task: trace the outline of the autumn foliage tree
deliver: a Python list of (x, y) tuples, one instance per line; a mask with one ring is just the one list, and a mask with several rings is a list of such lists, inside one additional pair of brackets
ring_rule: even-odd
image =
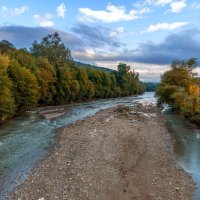
[(161, 78), (161, 81), (157, 89), (156, 94), (158, 97), (158, 102), (159, 104), (166, 103), (170, 105), (175, 110), (179, 112), (186, 117), (187, 117), (198, 123), (200, 122), (200, 86), (197, 80), (199, 79), (195, 78), (197, 74), (193, 72), (197, 65), (197, 60), (194, 58), (192, 58), (188, 60), (178, 61), (174, 61), (171, 66), (171, 69), (163, 74)]
[[(130, 69), (130, 67), (124, 63), (120, 63), (117, 71), (111, 71), (109, 72), (87, 67), (77, 66), (75, 61), (73, 61), (70, 50), (66, 48), (58, 33), (54, 33), (44, 37), (39, 44), (36, 40), (33, 44), (30, 50), (24, 49), (16, 49), (13, 44), (5, 40), (0, 41), (0, 121), (3, 121), (17, 114), (31, 109), (39, 105), (55, 105), (66, 104), (72, 102), (86, 101), (91, 99), (104, 98), (123, 96), (141, 93), (143, 92), (143, 85), (139, 80), (139, 75)], [(192, 87), (191, 91), (195, 89)]]
[(16, 108), (14, 100), (12, 93), (12, 90), (13, 86), (12, 82), (9, 78), (7, 72), (10, 61), (8, 57), (9, 56), (4, 56), (0, 54), (0, 122), (4, 121), (5, 120), (14, 115)]

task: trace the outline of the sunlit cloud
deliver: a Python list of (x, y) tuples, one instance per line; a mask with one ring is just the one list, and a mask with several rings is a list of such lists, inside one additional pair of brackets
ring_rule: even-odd
[(181, 11), (187, 6), (185, 2), (185, 0), (178, 0), (180, 1), (175, 1), (170, 4), (170, 8), (169, 12), (176, 13), (180, 12)]

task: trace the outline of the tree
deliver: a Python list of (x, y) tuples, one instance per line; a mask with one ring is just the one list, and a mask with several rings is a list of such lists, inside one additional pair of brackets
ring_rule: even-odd
[(17, 60), (18, 62), (22, 67), (26, 67), (28, 69), (33, 73), (35, 73), (37, 69), (36, 61), (32, 54), (29, 52), (28, 51), (28, 50), (24, 48), (25, 49), (20, 49), (16, 50), (11, 53), (11, 57)]
[(171, 69), (163, 74), (161, 77), (161, 81), (157, 89), (156, 93), (158, 97), (159, 103), (167, 103), (173, 106), (174, 106), (175, 101), (173, 97), (173, 94), (178, 91), (182, 88), (186, 91), (184, 92), (188, 92), (189, 88), (191, 84), (194, 80), (194, 75), (193, 70), (196, 66), (197, 64), (197, 60), (193, 58), (192, 59), (180, 61), (177, 60), (172, 62)]
[(7, 75), (7, 71), (9, 64), (10, 60), (9, 60), (8, 56), (4, 56), (0, 54), (0, 122), (4, 121), (9, 118), (13, 116), (15, 112), (16, 108), (13, 96), (12, 95), (12, 83), (10, 79), (9, 79)]
[(117, 69), (118, 67), (118, 72), (122, 75), (123, 75), (127, 74), (130, 70), (130, 66), (124, 63), (119, 63)]
[(0, 43), (0, 54), (6, 54), (11, 52), (17, 49), (15, 47), (13, 44), (6, 40), (1, 40)]
[(131, 71), (129, 66), (124, 63), (119, 63), (118, 67), (118, 71), (116, 72), (114, 72), (114, 74), (116, 78), (117, 84), (121, 89), (121, 94), (124, 96), (141, 93), (144, 91), (144, 88), (142, 84), (139, 80), (139, 74), (134, 72), (134, 70)]
[(86, 69), (84, 68), (80, 68), (78, 73), (77, 75), (77, 79), (79, 82), (80, 87), (80, 91), (78, 97), (81, 100), (91, 99), (94, 96), (95, 92), (94, 86), (92, 82), (88, 79), (88, 75)]
[(45, 105), (50, 105), (54, 104), (53, 99), (56, 94), (56, 90), (55, 86), (56, 80), (56, 75), (55, 68), (49, 63), (48, 59), (43, 57), (39, 57), (36, 61), (37, 69), (36, 76), (38, 81), (39, 89), (39, 103)]
[(192, 59), (181, 61), (174, 61), (170, 70), (164, 73), (162, 77), (161, 76), (161, 81), (156, 91), (156, 95), (158, 96), (158, 102), (159, 104), (166, 103), (170, 105), (173, 109), (177, 111), (184, 116), (189, 118), (198, 123), (200, 123), (200, 88), (197, 79), (193, 76), (195, 76), (195, 73), (193, 73), (193, 68), (194, 70), (197, 65), (197, 60), (193, 58)]
[(9, 76), (13, 83), (13, 95), (16, 103), (17, 109), (19, 112), (23, 112), (29, 110), (37, 105), (39, 96), (39, 90), (37, 80), (35, 76), (29, 70), (25, 68), (20, 66), (20, 65), (15, 59), (11, 60), (8, 71)]
[(44, 57), (48, 58), (49, 62), (52, 64), (57, 68), (63, 67), (66, 62), (68, 62), (72, 61), (71, 53), (69, 49), (64, 46), (66, 45), (63, 44), (59, 35), (56, 31), (54, 34), (50, 34), (43, 38), (40, 44), (35, 41), (30, 49), (32, 54), (36, 57)]

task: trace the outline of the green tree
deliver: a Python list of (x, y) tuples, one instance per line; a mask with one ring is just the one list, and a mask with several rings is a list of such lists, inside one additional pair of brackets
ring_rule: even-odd
[(37, 67), (35, 58), (33, 56), (29, 51), (28, 53), (28, 50), (24, 48), (25, 49), (19, 49), (12, 52), (10, 56), (16, 60), (17, 60), (20, 65), (20, 66), (24, 67), (28, 69), (33, 73), (35, 73), (37, 71)]
[(161, 81), (156, 91), (156, 95), (158, 96), (158, 102), (159, 104), (166, 103), (170, 105), (173, 109), (177, 111), (184, 116), (187, 117), (200, 124), (200, 87), (197, 80), (194, 76), (195, 76), (195, 73), (193, 73), (193, 68), (194, 70), (197, 65), (197, 60), (193, 58), (192, 59), (181, 61), (176, 61), (172, 63), (172, 66), (170, 70), (164, 73), (162, 77), (161, 76)]
[(37, 69), (36, 76), (38, 81), (39, 89), (39, 104), (46, 105), (50, 105), (54, 104), (53, 99), (56, 94), (56, 90), (55, 86), (56, 80), (56, 75), (55, 68), (49, 63), (48, 59), (43, 57), (39, 57), (36, 61)]
[(7, 54), (11, 52), (16, 50), (15, 46), (13, 44), (6, 40), (1, 40), (0, 43), (0, 54)]
[(130, 66), (129, 66), (124, 63), (119, 63), (118, 67), (118, 71), (114, 72), (114, 76), (115, 75), (118, 87), (122, 88), (121, 89), (121, 94), (124, 96), (141, 93), (145, 90), (144, 89), (143, 85), (139, 80), (139, 74), (134, 72), (134, 70), (131, 70)]
[(191, 83), (193, 82), (195, 73), (193, 73), (193, 68), (194, 70), (197, 64), (197, 60), (193, 58), (192, 59), (180, 61), (176, 61), (178, 60), (172, 62), (171, 69), (163, 74), (161, 77), (161, 81), (157, 89), (156, 94), (158, 97), (159, 104), (166, 103), (170, 104), (172, 106), (176, 106), (174, 101), (173, 94), (178, 91), (182, 88), (187, 92)]
[(118, 67), (118, 72), (122, 75), (128, 74), (128, 73), (130, 70), (130, 66), (124, 63), (119, 63), (117, 69)]
[(13, 59), (10, 63), (8, 73), (9, 71), (9, 76), (11, 79), (13, 83), (13, 95), (16, 103), (17, 109), (19, 112), (23, 112), (32, 108), (36, 106), (38, 101), (39, 95), (39, 90), (37, 80), (35, 76), (29, 70), (25, 68), (20, 66), (20, 65), (17, 61)]
[(81, 100), (85, 100), (90, 99), (94, 96), (95, 92), (95, 89), (93, 83), (88, 79), (88, 75), (86, 69), (84, 68), (80, 68), (78, 73), (77, 76), (77, 80), (79, 81), (80, 89), (79, 96), (77, 97)]
[(31, 50), (31, 53), (36, 57), (44, 57), (48, 58), (49, 62), (55, 66), (57, 68), (63, 67), (64, 66), (66, 62), (68, 62), (72, 61), (71, 53), (69, 49), (64, 46), (66, 45), (63, 44), (59, 35), (56, 31), (54, 34), (50, 34), (43, 38), (41, 42), (42, 43), (37, 43), (37, 41), (34, 42), (30, 50)]
[(10, 62), (8, 56), (4, 56), (0, 54), (0, 122), (4, 121), (9, 118), (13, 116), (15, 112), (16, 108), (13, 96), (12, 95), (12, 83), (10, 79), (8, 78), (7, 74), (7, 70)]

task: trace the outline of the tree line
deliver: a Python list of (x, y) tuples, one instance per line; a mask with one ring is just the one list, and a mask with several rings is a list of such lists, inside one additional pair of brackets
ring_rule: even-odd
[(174, 111), (175, 111), (194, 122), (200, 125), (200, 79), (198, 76), (197, 78), (197, 73), (194, 73), (194, 70), (197, 66), (197, 59), (193, 58), (192, 58), (188, 60), (176, 60), (172, 62), (171, 69), (163, 74), (161, 78), (161, 81), (158, 87), (157, 86), (156, 94), (158, 97), (158, 103), (161, 104), (165, 103), (170, 105)]
[(4, 40), (0, 41), (0, 123), (20, 113), (31, 109), (37, 106), (56, 105), (67, 104), (71, 102), (77, 102), (100, 98), (106, 98), (124, 96), (142, 93), (144, 90), (143, 84), (139, 81), (139, 74), (130, 69), (130, 67), (124, 63), (119, 63), (117, 71), (109, 72), (104, 71), (87, 67), (77, 67), (72, 58), (70, 51), (62, 42), (57, 32), (44, 37), (40, 43), (35, 41), (29, 51), (27, 48), (18, 49), (8, 41)]

